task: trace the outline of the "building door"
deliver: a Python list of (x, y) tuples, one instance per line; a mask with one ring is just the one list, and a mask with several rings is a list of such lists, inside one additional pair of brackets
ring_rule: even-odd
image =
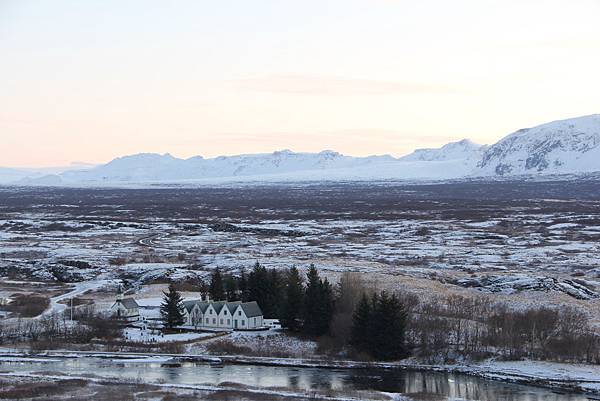
[(239, 328), (238, 327), (238, 321), (236, 318), (234, 321), (235, 329)]

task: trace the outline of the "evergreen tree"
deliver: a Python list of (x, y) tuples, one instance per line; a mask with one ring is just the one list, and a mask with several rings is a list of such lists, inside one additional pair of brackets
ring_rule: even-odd
[(218, 267), (212, 272), (209, 293), (212, 300), (218, 301), (225, 300), (225, 294), (222, 276)]
[(236, 281), (234, 277), (230, 275), (228, 275), (225, 279), (225, 288), (226, 300), (229, 301), (236, 301), (240, 300), (240, 297), (238, 293), (238, 290)]
[(332, 286), (326, 278), (320, 282), (320, 302), (321, 304), (317, 330), (320, 335), (326, 334), (330, 332), (330, 327), (334, 312), (334, 291)]
[(263, 311), (265, 314), (274, 318), (281, 318), (281, 311), (283, 295), (283, 290), (284, 290), (282, 277), (279, 271), (275, 269), (267, 269), (266, 296)]
[(406, 321), (407, 315), (406, 308), (396, 295), (389, 295), (383, 290), (380, 295), (374, 294), (370, 303), (364, 295), (355, 311), (353, 322), (351, 344), (355, 350), (367, 353), (379, 360), (395, 360), (403, 358), (407, 355), (405, 340)]
[(318, 329), (319, 325), (317, 321), (320, 313), (320, 299), (321, 295), (320, 284), (320, 279), (316, 267), (311, 264), (307, 273), (307, 284), (304, 297), (303, 320), (304, 321), (303, 330), (307, 335), (319, 335)]
[(314, 265), (311, 265), (307, 274), (307, 283), (304, 300), (303, 321), (304, 319), (303, 330), (306, 334), (314, 336), (320, 336), (328, 333), (333, 315), (334, 307), (334, 298), (333, 289), (330, 283), (325, 279), (324, 281), (320, 279), (318, 272)]
[(369, 352), (368, 345), (369, 341), (368, 341), (370, 333), (369, 331), (371, 314), (371, 302), (364, 292), (354, 312), (353, 317), (350, 342), (351, 346), (356, 350), (360, 352)]
[(408, 353), (406, 346), (405, 338), (407, 317), (407, 311), (406, 307), (394, 293), (391, 297), (387, 297), (384, 302), (380, 300), (381, 315), (386, 316), (385, 334), (381, 341), (383, 352), (379, 357), (383, 360), (397, 360), (406, 357)]
[(283, 327), (285, 327), (293, 331), (299, 330), (301, 326), (302, 309), (304, 300), (304, 290), (301, 276), (299, 270), (294, 266), (287, 271), (285, 289), (285, 302), (283, 307), (281, 323)]
[(238, 287), (240, 300), (243, 302), (246, 302), (250, 300), (250, 298), (248, 288), (248, 279), (245, 270), (246, 269), (242, 269), (238, 281)]
[(171, 329), (184, 323), (184, 308), (181, 296), (172, 283), (168, 286), (168, 292), (163, 292), (163, 301), (160, 308), (160, 312), (164, 326), (169, 329)]
[(257, 302), (261, 308), (266, 319), (267, 318), (276, 318), (271, 314), (269, 298), (269, 280), (268, 273), (265, 267), (256, 262), (248, 278), (248, 294), (249, 300)]

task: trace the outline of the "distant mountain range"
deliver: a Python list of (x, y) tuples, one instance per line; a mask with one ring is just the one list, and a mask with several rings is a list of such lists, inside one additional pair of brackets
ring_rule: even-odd
[(507, 136), (491, 146), (476, 144), (466, 139), (434, 149), (419, 149), (408, 155), (398, 158), (387, 156), (352, 157), (328, 150), (317, 153), (297, 153), (287, 150), (264, 154), (255, 154), (232, 156), (222, 156), (208, 159), (198, 156), (187, 159), (180, 159), (167, 154), (139, 154), (117, 158), (106, 164), (84, 169), (70, 169), (59, 173), (47, 174), (30, 170), (6, 169), (0, 168), (0, 183), (21, 185), (82, 186), (118, 186), (179, 183), (184, 184), (218, 183), (242, 181), (263, 182), (293, 181), (410, 180), (439, 180), (487, 177), (543, 176), (565, 174), (579, 174), (600, 172), (600, 115), (592, 115), (577, 118), (553, 122), (528, 129), (522, 129)]

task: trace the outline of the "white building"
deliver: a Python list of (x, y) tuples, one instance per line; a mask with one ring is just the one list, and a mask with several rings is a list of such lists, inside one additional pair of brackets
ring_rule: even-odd
[(119, 294), (115, 303), (111, 307), (111, 311), (113, 316), (129, 321), (136, 321), (140, 319), (139, 310), (139, 306), (136, 301), (132, 298), (123, 298), (121, 294)]
[(250, 330), (264, 328), (263, 315), (262, 311), (256, 301), (242, 303), (241, 301), (232, 302), (220, 301), (216, 302), (212, 301), (189, 300), (184, 302), (184, 313), (186, 325), (201, 329)]

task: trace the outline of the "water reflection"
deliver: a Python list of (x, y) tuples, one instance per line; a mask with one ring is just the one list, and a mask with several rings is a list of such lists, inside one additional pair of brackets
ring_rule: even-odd
[(558, 394), (549, 390), (526, 386), (490, 381), (466, 375), (450, 373), (407, 371), (400, 373), (392, 371), (380, 372), (376, 377), (380, 378), (375, 386), (372, 371), (365, 374), (357, 370), (350, 379), (355, 388), (368, 389), (375, 387), (381, 391), (398, 392), (412, 396), (411, 398), (424, 400), (453, 399), (478, 400), (485, 401), (521, 401), (588, 400), (585, 396), (574, 394)]
[(444, 373), (394, 370), (331, 370), (314, 368), (275, 367), (248, 365), (227, 365), (223, 366), (188, 362), (180, 364), (124, 361), (90, 358), (74, 359), (18, 362), (0, 361), (0, 370), (19, 372), (53, 371), (76, 375), (92, 374), (107, 378), (120, 378), (180, 384), (202, 384), (215, 385), (233, 383), (258, 387), (289, 388), (304, 390), (320, 389), (347, 390), (374, 390), (406, 394), (415, 399), (426, 401), (433, 401), (454, 399), (493, 401), (584, 401), (588, 398), (580, 395), (558, 394), (545, 389), (489, 381), (465, 375)]

